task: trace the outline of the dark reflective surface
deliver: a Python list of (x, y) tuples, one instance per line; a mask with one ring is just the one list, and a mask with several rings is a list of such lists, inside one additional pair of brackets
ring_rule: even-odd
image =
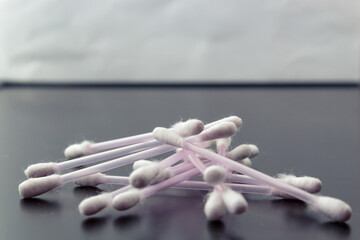
[[(0, 91), (0, 141), (1, 177), (0, 186), (2, 190), (0, 213), (0, 239), (118, 239), (287, 239), (360, 239), (360, 218), (359, 213), (360, 203), (359, 178), (360, 160), (360, 94), (359, 88), (197, 88), (158, 88), (50, 89), (4, 89)], [(249, 210), (241, 216), (228, 215), (220, 222), (207, 222), (203, 213), (204, 192), (173, 190), (163, 192), (152, 197), (132, 209), (122, 212), (109, 208), (90, 218), (80, 216), (77, 209), (79, 203), (84, 198), (117, 188), (101, 185), (96, 188), (81, 187), (71, 184), (33, 199), (22, 200), (18, 194), (17, 185), (25, 179), (23, 171), (28, 165), (39, 162), (62, 159), (62, 151), (68, 144), (85, 139), (100, 141), (151, 131), (155, 126), (166, 126), (178, 120), (196, 117), (208, 122), (232, 114), (242, 116), (245, 125), (233, 142), (233, 146), (245, 142), (256, 143), (260, 149), (260, 156), (252, 162), (255, 168), (271, 175), (282, 172), (319, 177), (323, 182), (322, 194), (342, 198), (353, 207), (353, 216), (348, 223), (335, 223), (313, 211), (305, 204), (296, 200), (282, 200), (258, 196), (248, 195)], [(111, 174), (129, 175), (130, 167), (112, 170)]]
[(41, 213), (56, 212), (61, 211), (62, 208), (61, 203), (60, 203), (56, 201), (50, 201), (42, 199), (36, 198), (33, 198), (29, 199), (21, 199), (20, 201), (20, 205), (22, 210), (27, 212), (37, 214), (37, 213)]

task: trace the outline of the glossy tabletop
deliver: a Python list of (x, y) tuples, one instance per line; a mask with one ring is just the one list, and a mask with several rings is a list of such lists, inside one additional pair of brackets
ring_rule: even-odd
[[(0, 239), (53, 239), (173, 239), (243, 239), (360, 239), (360, 173), (360, 91), (358, 87), (242, 87), (236, 86), (188, 87), (117, 87), (60, 87), (56, 88), (14, 87), (0, 88), (0, 187), (2, 191), (0, 201)], [(228, 215), (220, 222), (208, 222), (203, 213), (205, 191), (167, 190), (151, 197), (131, 210), (118, 212), (110, 208), (92, 217), (81, 216), (77, 209), (79, 202), (86, 197), (117, 188), (113, 186), (101, 186), (97, 188), (81, 187), (70, 184), (35, 198), (22, 200), (18, 193), (17, 187), (25, 178), (23, 171), (29, 165), (33, 163), (63, 160), (62, 152), (67, 145), (87, 138), (98, 142), (151, 131), (156, 126), (167, 126), (182, 119), (195, 118), (208, 122), (230, 115), (239, 115), (245, 124), (233, 141), (232, 147), (242, 143), (253, 143), (259, 146), (260, 154), (253, 162), (253, 167), (268, 174), (289, 173), (319, 177), (323, 183), (322, 194), (341, 198), (353, 207), (353, 217), (345, 224), (330, 222), (326, 217), (314, 212), (304, 203), (294, 200), (285, 200), (253, 195), (246, 195), (250, 208), (242, 215)], [(114, 174), (128, 175), (132, 168), (124, 167), (110, 172)]]

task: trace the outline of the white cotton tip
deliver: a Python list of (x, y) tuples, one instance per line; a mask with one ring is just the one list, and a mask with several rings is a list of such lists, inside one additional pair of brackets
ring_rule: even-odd
[(59, 168), (57, 163), (51, 162), (47, 163), (39, 163), (31, 165), (24, 171), (25, 175), (29, 178), (35, 178), (42, 177), (57, 173), (60, 173), (60, 168)]
[(88, 149), (91, 144), (93, 144), (93, 142), (89, 141), (84, 141), (81, 143), (77, 144), (73, 144), (69, 146), (64, 150), (64, 154), (67, 159), (71, 159), (83, 156), (88, 154), (91, 153)]
[(228, 121), (232, 122), (236, 125), (237, 129), (240, 129), (243, 123), (241, 118), (237, 116), (232, 116), (228, 118)]
[(37, 178), (31, 178), (26, 180), (20, 184), (18, 188), (20, 196), (24, 198), (31, 198), (39, 195), (49, 191), (61, 185), (61, 179), (60, 175), (51, 175), (49, 176)]
[(237, 129), (240, 129), (243, 123), (241, 118), (237, 116), (232, 116), (228, 117), (221, 120), (226, 121), (234, 123), (236, 125)]
[(247, 158), (244, 159), (239, 161), (240, 163), (248, 167), (251, 167), (252, 166), (252, 162), (251, 159)]
[(222, 194), (217, 191), (214, 191), (210, 193), (204, 207), (204, 212), (206, 216), (209, 221), (213, 221), (220, 220), (226, 213), (226, 208), (221, 195)]
[(217, 124), (205, 130), (200, 134), (199, 135), (200, 140), (203, 141), (208, 141), (216, 139), (225, 138), (227, 138), (233, 136), (236, 132), (237, 129), (235, 124), (231, 122), (224, 122)]
[(257, 156), (259, 153), (259, 149), (256, 145), (252, 144), (248, 144), (248, 145), (250, 148), (251, 152), (249, 158), (253, 158)]
[(217, 139), (216, 142), (217, 149), (219, 152), (219, 148), (222, 146), (225, 146), (226, 150), (231, 144), (231, 139), (232, 141), (231, 137), (227, 137), (229, 138), (225, 138)]
[(214, 186), (223, 182), (226, 178), (226, 171), (223, 167), (215, 165), (212, 166), (208, 167), (207, 167), (204, 173), (204, 180), (210, 185)]
[(108, 206), (111, 200), (111, 198), (110, 194), (106, 193), (104, 194), (102, 194), (84, 199), (79, 205), (78, 209), (81, 214), (87, 216), (93, 215), (97, 213)]
[(133, 170), (135, 170), (142, 167), (149, 166), (157, 163), (154, 162), (149, 160), (137, 160), (139, 161), (135, 161), (133, 164)]
[(350, 219), (352, 212), (352, 210), (350, 206), (342, 200), (330, 197), (324, 196), (319, 196), (317, 200), (313, 205), (314, 208), (322, 213), (331, 219), (338, 222), (344, 222)]
[(158, 127), (154, 129), (152, 133), (154, 138), (159, 141), (176, 147), (183, 148), (186, 144), (186, 140), (184, 139), (178, 134), (172, 131), (165, 128), (159, 127)]
[(240, 161), (246, 158), (250, 157), (251, 153), (251, 146), (250, 148), (248, 144), (242, 144), (235, 148), (231, 151), (227, 153), (226, 152), (226, 157), (231, 159), (235, 161)]
[(158, 175), (156, 175), (156, 176), (150, 183), (150, 185), (154, 185), (155, 184), (163, 181), (171, 177), (172, 177), (172, 172), (171, 168), (167, 168), (165, 169), (160, 171)]
[(132, 172), (129, 177), (129, 181), (132, 186), (136, 188), (142, 188), (150, 184), (151, 181), (159, 174), (160, 170), (158, 164), (152, 164), (154, 165), (145, 166), (137, 169)]
[(241, 193), (236, 192), (229, 188), (226, 188), (222, 193), (222, 197), (225, 205), (227, 209), (230, 213), (236, 214), (240, 214), (246, 211), (246, 210), (248, 206), (247, 202)]
[(317, 178), (307, 176), (297, 177), (293, 175), (283, 174), (278, 174), (277, 178), (293, 186), (301, 189), (307, 192), (312, 193), (319, 193), (322, 187), (322, 182)]
[(94, 187), (101, 184), (105, 184), (106, 182), (106, 175), (101, 173), (96, 173), (79, 179), (75, 181), (75, 184), (82, 186), (90, 186)]
[(118, 194), (113, 200), (112, 203), (113, 207), (118, 210), (121, 211), (129, 209), (135, 206), (140, 200), (141, 194), (140, 196), (140, 191), (135, 189), (133, 189), (126, 192)]
[(191, 135), (196, 135), (202, 132), (204, 128), (204, 125), (202, 121), (195, 119), (190, 119), (185, 122), (181, 122), (174, 125), (174, 131), (180, 135), (184, 137), (193, 136)]

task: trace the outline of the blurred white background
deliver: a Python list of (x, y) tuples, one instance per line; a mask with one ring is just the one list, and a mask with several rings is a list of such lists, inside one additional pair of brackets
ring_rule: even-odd
[(73, 83), (102, 82), (182, 82), (273, 82), (335, 82), (339, 81), (359, 82), (360, 76), (360, 0), (316, 0), (270, 0), (230, 0), (226, 1), (204, 0), (120, 0), (116, 1), (82, 0), (0, 0), (0, 81), (27, 82)]

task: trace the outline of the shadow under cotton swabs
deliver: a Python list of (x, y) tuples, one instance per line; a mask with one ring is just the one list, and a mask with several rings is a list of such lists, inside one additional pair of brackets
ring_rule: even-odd
[(91, 233), (96, 232), (100, 230), (104, 227), (105, 227), (107, 222), (108, 222), (109, 217), (91, 217), (82, 221), (82, 222), (81, 226), (84, 231), (87, 232)]

